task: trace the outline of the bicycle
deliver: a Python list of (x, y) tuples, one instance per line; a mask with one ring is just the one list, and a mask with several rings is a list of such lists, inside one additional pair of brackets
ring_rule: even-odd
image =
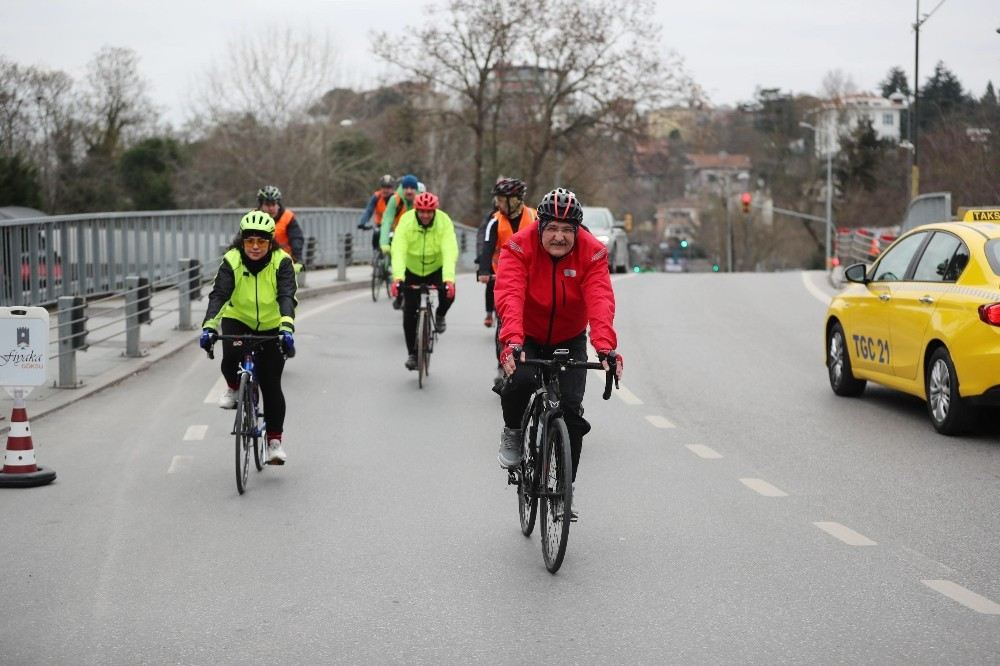
[(430, 292), (437, 289), (436, 285), (423, 284), (419, 285), (410, 285), (409, 288), (421, 291), (421, 298), (418, 313), (417, 333), (418, 387), (422, 389), (425, 379), (429, 373), (430, 357), (438, 335), (434, 318), (435, 303)]
[[(235, 346), (245, 346), (244, 357), (238, 369), (239, 385), (234, 423), (231, 434), (235, 436), (236, 485), (240, 495), (245, 493), (249, 475), (250, 451), (252, 447), (255, 466), (258, 472), (262, 471), (266, 463), (266, 430), (263, 413), (259, 410), (259, 400), (260, 392), (256, 372), (255, 354), (257, 349), (267, 342), (276, 342), (280, 340), (280, 336), (234, 335), (217, 335), (215, 339), (232, 341)], [(207, 349), (208, 358), (214, 359), (214, 347)]]
[[(568, 349), (556, 349), (551, 360), (531, 359), (516, 362), (520, 365), (531, 365), (541, 369), (536, 374), (537, 388), (530, 398), (521, 422), (523, 436), (522, 457), (519, 467), (508, 469), (508, 485), (517, 485), (519, 519), (522, 533), (526, 537), (530, 537), (535, 525), (540, 499), (542, 507), (542, 518), (540, 532), (544, 564), (550, 573), (556, 573), (562, 564), (565, 555), (572, 516), (572, 462), (569, 436), (560, 403), (559, 375), (568, 369), (604, 369), (601, 363), (572, 360)], [(618, 381), (615, 375), (615, 356), (613, 352), (608, 358), (610, 368), (606, 373), (606, 381), (602, 399), (610, 399), (612, 382), (618, 387)]]
[(392, 278), (390, 257), (379, 249), (374, 255), (372, 261), (371, 292), (373, 302), (377, 302), (381, 291), (384, 287), (387, 297), (391, 298), (391, 286)]

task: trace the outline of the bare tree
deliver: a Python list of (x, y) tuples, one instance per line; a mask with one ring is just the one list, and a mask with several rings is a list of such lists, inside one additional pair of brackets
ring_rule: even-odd
[[(500, 91), (494, 75), (502, 67), (518, 40), (525, 14), (530, 6), (523, 0), (489, 0), (483, 3), (472, 0), (451, 0), (445, 7), (433, 10), (431, 20), (421, 29), (395, 37), (383, 33), (376, 36), (375, 51), (383, 59), (399, 66), (412, 75), (458, 97), (461, 106), (454, 108), (441, 108), (441, 113), (463, 124), (472, 132), (472, 194), (475, 200), (485, 195), (484, 172), (488, 137), (496, 126)], [(496, 159), (494, 151), (490, 171), (496, 170)]]
[(132, 49), (114, 47), (103, 47), (89, 64), (84, 87), (80, 98), (85, 141), (89, 152), (108, 159), (113, 158), (128, 141), (138, 136), (144, 128), (148, 128), (155, 124), (158, 114), (148, 95), (148, 83), (142, 77), (138, 68), (139, 57)]

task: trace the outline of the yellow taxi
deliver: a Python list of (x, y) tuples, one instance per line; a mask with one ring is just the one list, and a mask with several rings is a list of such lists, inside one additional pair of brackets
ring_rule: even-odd
[(976, 405), (1000, 405), (1000, 209), (967, 210), (962, 221), (927, 224), (903, 234), (869, 266), (857, 263), (845, 269), (846, 286), (831, 302), (826, 315), (826, 361), (831, 388), (839, 396), (859, 396), (869, 380), (925, 399), (930, 418), (937, 431), (948, 436), (965, 430)]

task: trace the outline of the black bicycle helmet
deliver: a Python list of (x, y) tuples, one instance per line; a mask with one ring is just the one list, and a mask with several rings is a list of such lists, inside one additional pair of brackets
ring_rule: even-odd
[(380, 178), (378, 183), (379, 187), (394, 187), (395, 181), (390, 174), (385, 174)]
[(557, 188), (545, 194), (537, 209), (537, 214), (540, 229), (544, 228), (547, 223), (553, 221), (563, 222), (571, 224), (575, 227), (579, 227), (583, 219), (583, 211), (580, 203), (574, 192), (564, 188)]
[(526, 192), (526, 184), (522, 180), (515, 178), (501, 178), (495, 184), (492, 192), (494, 196), (513, 197), (523, 199)]
[(280, 190), (275, 185), (267, 185), (258, 190), (257, 197), (258, 203), (271, 202), (280, 202), (282, 197)]

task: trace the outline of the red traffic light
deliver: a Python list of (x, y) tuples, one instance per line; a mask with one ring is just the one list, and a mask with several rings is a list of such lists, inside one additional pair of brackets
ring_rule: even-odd
[(748, 192), (743, 192), (740, 198), (742, 210), (745, 213), (750, 213), (751, 209), (752, 195)]

